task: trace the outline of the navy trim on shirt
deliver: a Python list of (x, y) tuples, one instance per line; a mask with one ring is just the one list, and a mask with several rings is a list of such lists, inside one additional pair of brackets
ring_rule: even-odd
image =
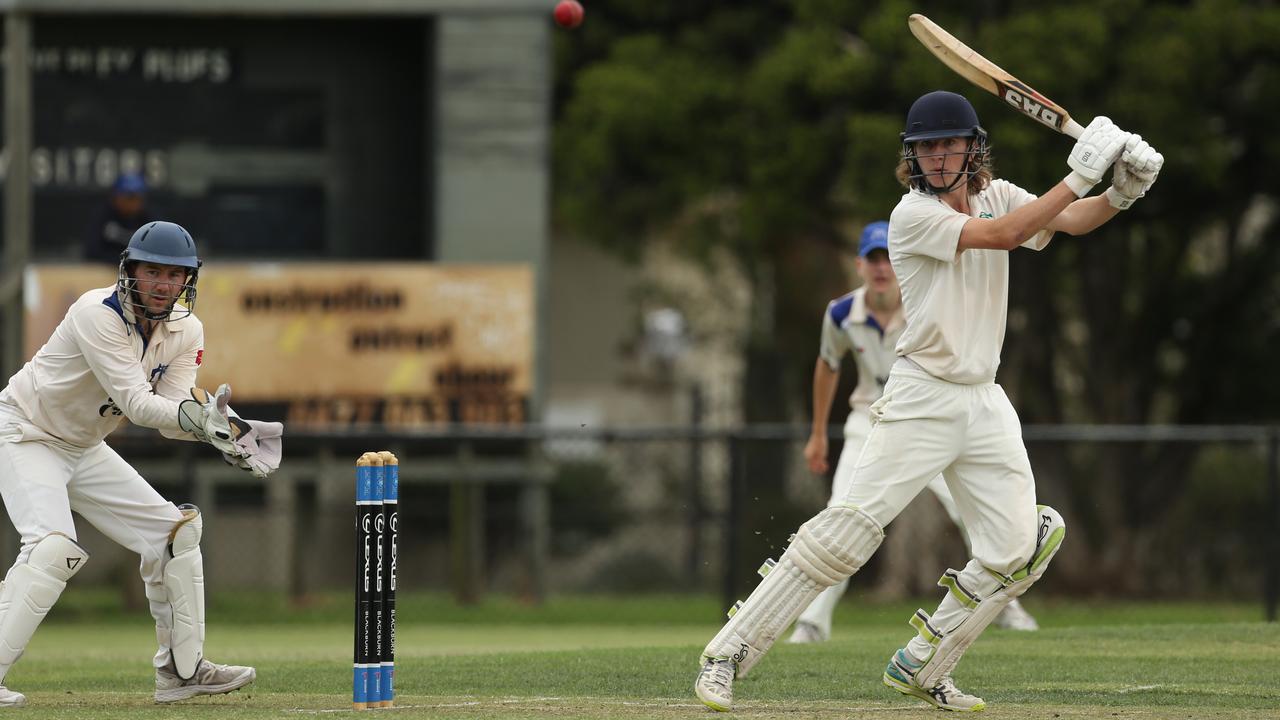
[(854, 300), (853, 294), (850, 294), (832, 301), (829, 305), (828, 311), (831, 318), (836, 327), (841, 327), (844, 320), (850, 315)]
[(869, 312), (867, 316), (866, 324), (879, 332), (882, 339), (885, 334), (885, 330)]
[(118, 297), (114, 292), (102, 301), (103, 304), (113, 309), (120, 317), (123, 321), (125, 318), (124, 311)]
[[(122, 306), (116, 293), (112, 293), (101, 302), (101, 303), (113, 309), (128, 326)], [(143, 353), (145, 353), (149, 344), (149, 339), (143, 331), (140, 323), (135, 322), (134, 327), (143, 341)]]

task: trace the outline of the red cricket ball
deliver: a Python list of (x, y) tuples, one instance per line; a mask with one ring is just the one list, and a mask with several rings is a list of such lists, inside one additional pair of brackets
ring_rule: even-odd
[(561, 0), (556, 6), (554, 10), (554, 18), (557, 24), (565, 28), (574, 28), (581, 24), (584, 18), (584, 10), (582, 5), (576, 0)]

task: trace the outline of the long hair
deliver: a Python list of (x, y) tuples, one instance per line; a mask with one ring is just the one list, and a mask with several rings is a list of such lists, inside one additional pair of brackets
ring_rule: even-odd
[[(967, 169), (972, 173), (967, 182), (967, 194), (975, 195), (988, 187), (994, 176), (991, 160), (991, 155), (989, 148), (978, 157), (970, 159)], [(909, 189), (913, 187), (912, 178), (913, 172), (912, 159), (908, 157), (909, 149), (908, 145), (904, 143), (900, 156), (899, 162), (895, 170), (895, 176), (902, 186)]]

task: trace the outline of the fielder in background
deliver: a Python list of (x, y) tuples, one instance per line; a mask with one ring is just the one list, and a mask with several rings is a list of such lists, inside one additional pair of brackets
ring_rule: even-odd
[[(918, 610), (909, 621), (918, 633), (891, 657), (881, 680), (890, 687), (946, 710), (981, 711), (985, 701), (958, 689), (950, 676), (966, 649), (1004, 608), (1043, 575), (1066, 534), (1060, 513), (1036, 502), (1034, 482), (1017, 415), (995, 378), (1006, 326), (1009, 252), (1022, 246), (1043, 250), (1056, 230), (1077, 236), (1093, 231), (1143, 195), (1154, 183), (1164, 158), (1145, 142), (1100, 116), (1089, 124), (1068, 156), (1069, 174), (1039, 198), (991, 174), (986, 135), (968, 99), (942, 90), (920, 97), (907, 112), (898, 176), (908, 190), (890, 216), (889, 257), (900, 285), (906, 323), (883, 395), (869, 409), (874, 422), (844, 497), (802, 525), (782, 557), (704, 650), (694, 692), (713, 710), (731, 710), (733, 680), (746, 674), (818, 594), (860, 570), (882, 542), (884, 528), (940, 472), (951, 491), (970, 539), (972, 558), (961, 570), (946, 570), (939, 583), (947, 592), (933, 614)], [(1084, 198), (1114, 164), (1111, 186), (1103, 196)]]
[[(880, 221), (865, 226), (859, 242), (856, 270), (863, 284), (858, 289), (830, 302), (823, 316), (819, 353), (813, 376), (811, 433), (803, 452), (809, 469), (818, 475), (828, 472), (828, 419), (839, 378), (841, 360), (847, 353), (853, 356), (857, 371), (857, 384), (849, 400), (851, 410), (844, 425), (844, 443), (834, 475), (829, 505), (840, 505), (851, 484), (855, 465), (871, 427), (870, 407), (882, 394), (896, 356), (895, 349), (904, 327), (900, 289), (888, 256), (888, 222)], [(847, 579), (823, 591), (798, 618), (789, 643), (823, 642), (830, 638), (833, 612), (849, 583)], [(995, 619), (996, 626), (1018, 630), (1033, 631), (1039, 628), (1035, 620), (1015, 598)], [(952, 496), (940, 474), (927, 485), (968, 542), (968, 537)]]
[[(140, 572), (156, 627), (155, 701), (166, 702), (235, 690), (255, 680), (254, 668), (214, 664), (203, 657), (204, 607), (200, 511), (193, 505), (177, 506), (165, 499), (103, 440), (124, 418), (174, 439), (201, 441), (218, 448), (226, 461), (264, 478), (280, 464), (282, 424), (239, 419), (227, 405), (231, 389), (224, 385), (212, 396), (194, 385), (204, 346), (203, 326), (193, 313), (200, 263), (192, 237), (176, 223), (152, 222), (137, 229), (121, 256), (116, 285), (86, 292), (74, 303), (46, 343), (0, 392), (0, 494), (22, 546), (0, 589), (0, 682), (23, 653), (35, 630), (90, 554), (76, 542), (73, 510), (113, 541), (141, 555)], [(0, 685), (0, 706), (25, 705), (25, 696)]]

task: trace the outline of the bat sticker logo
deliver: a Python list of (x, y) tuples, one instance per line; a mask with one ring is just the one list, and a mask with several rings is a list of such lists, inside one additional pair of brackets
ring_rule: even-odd
[(1054, 129), (1059, 129), (1064, 121), (1062, 115), (1048, 107), (1048, 101), (1030, 88), (1016, 88), (1010, 85), (1000, 84), (1000, 96), (1011, 106), (1038, 121)]

